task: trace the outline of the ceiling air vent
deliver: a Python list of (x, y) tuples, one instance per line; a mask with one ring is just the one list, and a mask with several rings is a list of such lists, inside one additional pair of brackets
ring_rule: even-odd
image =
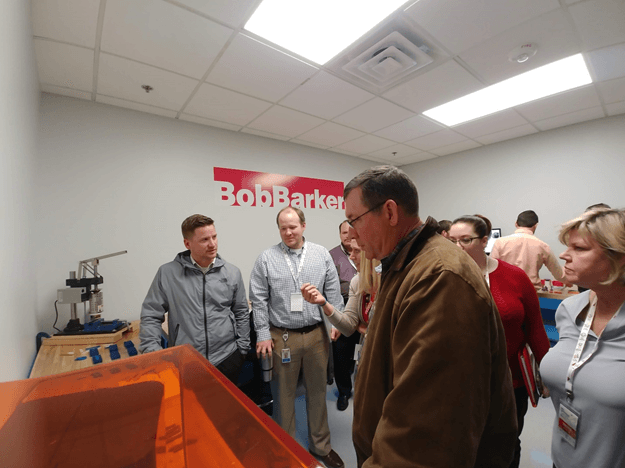
[(431, 63), (434, 59), (428, 55), (429, 49), (425, 46), (418, 46), (408, 40), (396, 30), (372, 46), (342, 67), (344, 71), (351, 74), (376, 86), (385, 88), (409, 74)]

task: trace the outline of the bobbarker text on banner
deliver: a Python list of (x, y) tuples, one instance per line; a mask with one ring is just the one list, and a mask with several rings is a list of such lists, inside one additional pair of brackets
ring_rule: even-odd
[(319, 209), (340, 210), (344, 209), (343, 190), (344, 185), (342, 182), (302, 177), (281, 175), (214, 167), (214, 179), (216, 187), (217, 204), (231, 206), (266, 207), (280, 207), (291, 206), (303, 209)]

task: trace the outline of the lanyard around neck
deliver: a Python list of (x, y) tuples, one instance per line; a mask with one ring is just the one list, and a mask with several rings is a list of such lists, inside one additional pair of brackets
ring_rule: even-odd
[[(598, 337), (592, 350), (584, 359), (581, 359), (582, 353), (589, 335), (593, 320), (595, 315), (598, 299), (595, 297), (591, 304), (585, 321), (583, 326), (570, 364), (567, 373), (567, 378), (565, 386), (566, 394), (570, 401), (573, 399), (573, 379), (575, 371), (585, 364), (597, 350), (599, 343), (600, 337)], [(612, 318), (616, 317), (622, 307), (622, 304), (614, 314)]]
[(305, 243), (303, 244), (301, 256), (296, 274), (288, 254), (283, 245), (281, 243), (281, 248), (286, 261), (293, 278), (298, 288), (301, 287), (300, 277), (307, 249), (306, 250), (307, 244)]

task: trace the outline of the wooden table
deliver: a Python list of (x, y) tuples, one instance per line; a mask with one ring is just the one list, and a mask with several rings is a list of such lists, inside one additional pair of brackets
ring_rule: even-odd
[(557, 299), (561, 301), (565, 299), (574, 295), (579, 294), (577, 291), (569, 291), (560, 293), (552, 292), (538, 291), (537, 293), (539, 297), (539, 299), (542, 298), (553, 299)]
[[(110, 356), (109, 345), (116, 344), (120, 355), (118, 360), (130, 357), (124, 344), (128, 340), (132, 341), (138, 352), (139, 346), (139, 320), (131, 322), (129, 326), (115, 333), (78, 336), (55, 336), (43, 340), (29, 377), (33, 378), (52, 375), (99, 365), (94, 363), (88, 348), (99, 346), (98, 350), (103, 363), (113, 362)], [(77, 357), (86, 357), (86, 359), (76, 361)]]

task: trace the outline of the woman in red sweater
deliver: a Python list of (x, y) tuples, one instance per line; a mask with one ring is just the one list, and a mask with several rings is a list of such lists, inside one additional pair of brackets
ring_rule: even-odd
[[(539, 363), (549, 349), (549, 342), (542, 320), (538, 297), (533, 285), (525, 272), (521, 269), (503, 261), (491, 258), (484, 252), (491, 230), (491, 224), (488, 219), (480, 215), (460, 217), (454, 220), (449, 231), (449, 239), (466, 251), (482, 270), (500, 314), (504, 329), (507, 343), (507, 355), (512, 376), (517, 408), (518, 428), (519, 438), (522, 430), (524, 418), (528, 407), (528, 396), (524, 383), (518, 359), (518, 353), (528, 342)], [(514, 457), (509, 468), (518, 468), (520, 459), (520, 439), (518, 439)]]

